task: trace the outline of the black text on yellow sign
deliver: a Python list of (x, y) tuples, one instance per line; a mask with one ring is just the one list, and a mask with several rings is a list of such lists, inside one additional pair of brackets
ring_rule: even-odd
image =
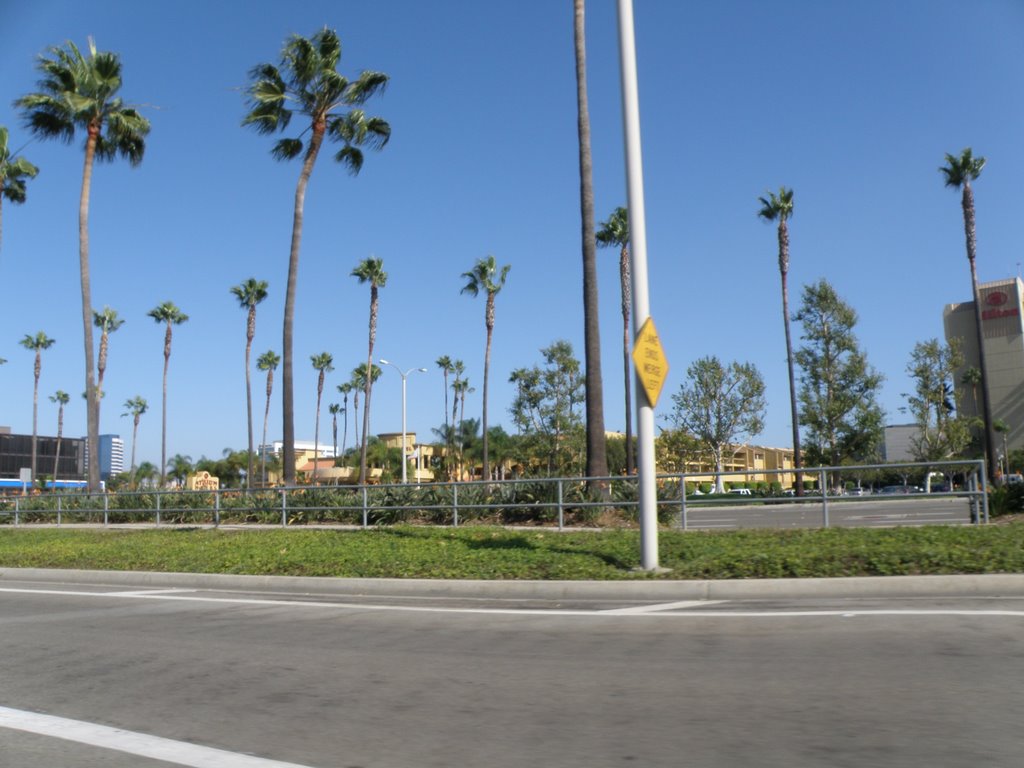
[(668, 374), (669, 366), (663, 350), (652, 318), (648, 318), (642, 326), (636, 338), (633, 351), (633, 358), (637, 374), (650, 406), (655, 407)]

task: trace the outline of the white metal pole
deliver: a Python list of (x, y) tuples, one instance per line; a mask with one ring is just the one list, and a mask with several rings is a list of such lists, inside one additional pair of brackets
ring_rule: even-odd
[[(633, 334), (635, 339), (650, 314), (649, 302), (646, 239), (635, 41), (632, 0), (618, 0), (620, 62), (625, 142), (633, 306)], [(656, 480), (656, 468), (654, 450), (654, 413), (638, 376), (634, 373), (636, 398), (638, 451), (639, 514), (641, 537), (641, 569), (650, 571), (659, 569), (658, 546)]]

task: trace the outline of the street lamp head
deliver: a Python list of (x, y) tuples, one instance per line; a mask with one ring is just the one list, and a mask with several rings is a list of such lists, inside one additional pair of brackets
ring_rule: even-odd
[(387, 360), (382, 358), (378, 361), (382, 364), (386, 365), (390, 365), (391, 363)]
[(420, 372), (428, 373), (428, 369), (422, 367), (417, 369)]

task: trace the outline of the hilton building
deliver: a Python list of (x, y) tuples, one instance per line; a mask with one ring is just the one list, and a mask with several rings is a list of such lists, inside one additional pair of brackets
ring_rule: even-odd
[[(1009, 427), (1006, 439), (1008, 451), (1024, 447), (1024, 284), (1019, 277), (979, 284), (983, 344), (986, 360), (988, 390), (993, 419), (1002, 419)], [(957, 371), (955, 384), (962, 414), (969, 416), (980, 416), (982, 409), (981, 392), (977, 392), (977, 402), (971, 386), (960, 383), (964, 372), (969, 367), (980, 368), (973, 301), (946, 305), (943, 315), (946, 340), (960, 339), (965, 364)], [(1002, 436), (996, 433), (997, 450), (1002, 451)]]

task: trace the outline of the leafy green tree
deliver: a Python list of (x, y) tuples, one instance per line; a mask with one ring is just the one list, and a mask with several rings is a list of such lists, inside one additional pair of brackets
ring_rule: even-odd
[(1000, 466), (1000, 471), (1004, 474), (1008, 472), (1009, 460), (1009, 456), (1007, 446), (1007, 434), (1011, 429), (1010, 425), (1003, 419), (998, 418), (993, 421), (993, 430), (1001, 435), (1002, 441), (1002, 452), (998, 455), (1001, 457), (999, 462), (997, 462)]
[(655, 448), (656, 464), (662, 471), (672, 473), (684, 473), (688, 471), (688, 465), (693, 462), (700, 463), (705, 448), (701, 441), (682, 428), (671, 428), (662, 430), (655, 440)]
[(2, 202), (5, 198), (13, 204), (23, 204), (26, 199), (26, 180), (35, 178), (38, 173), (38, 168), (24, 158), (13, 154), (8, 146), (9, 138), (8, 129), (4, 126), (0, 126), (0, 242), (2, 242)]
[(64, 407), (70, 402), (70, 396), (65, 392), (58, 389), (49, 399), (58, 405), (58, 420), (56, 446), (53, 474), (53, 480), (55, 484), (59, 473), (58, 472), (63, 426)]
[(386, 86), (389, 77), (381, 72), (363, 71), (357, 79), (351, 81), (337, 71), (341, 56), (341, 43), (336, 31), (325, 28), (308, 38), (294, 35), (283, 45), (278, 66), (267, 63), (258, 65), (250, 71), (251, 82), (247, 90), (249, 112), (242, 122), (267, 136), (285, 130), (296, 113), (304, 119), (303, 138), (283, 138), (274, 145), (271, 155), (278, 160), (292, 160), (302, 155), (303, 162), (296, 188), (283, 325), (283, 443), (285, 484), (292, 485), (295, 481), (293, 375), (293, 326), (297, 276), (303, 225), (304, 203), (309, 179), (325, 138), (343, 145), (333, 157), (355, 176), (363, 166), (363, 148), (381, 149), (390, 138), (390, 125), (380, 118), (367, 116), (362, 105)]
[[(187, 478), (194, 470), (193, 464), (190, 456), (179, 454), (175, 454), (169, 461), (166, 468), (166, 476), (173, 480), (179, 488), (184, 486)], [(163, 485), (163, 479), (161, 479), (161, 485)]]
[(974, 198), (971, 182), (978, 178), (986, 162), (985, 157), (974, 157), (971, 148), (965, 148), (959, 156), (945, 154), (946, 165), (939, 168), (944, 178), (945, 186), (962, 191), (961, 203), (963, 214), (966, 246), (971, 278), (979, 365), (984, 441), (988, 463), (989, 478), (994, 480), (995, 472), (992, 459), (996, 455), (993, 434), (993, 420), (990, 401), (981, 311), (981, 299), (978, 285), (976, 265), (976, 232)]
[(782, 295), (782, 306), (784, 322), (788, 376), (790, 395), (792, 436), (794, 451), (794, 466), (798, 480), (795, 489), (796, 495), (802, 495), (803, 487), (799, 479), (802, 460), (798, 406), (793, 349), (792, 343), (788, 292), (789, 248), (788, 219), (792, 217), (794, 208), (794, 194), (792, 189), (780, 187), (778, 195), (769, 191), (767, 198), (763, 197), (758, 198), (761, 205), (758, 216), (767, 222), (777, 222), (778, 256)]
[(543, 365), (517, 369), (512, 372), (509, 381), (516, 386), (516, 395), (510, 408), (510, 413), (517, 428), (524, 438), (524, 447), (544, 459), (548, 474), (564, 475), (571, 472), (582, 470), (582, 450), (585, 446), (585, 432), (580, 408), (585, 402), (585, 381), (579, 361), (574, 357), (571, 344), (564, 340), (559, 340), (540, 350), (543, 360)]
[[(387, 274), (383, 268), (383, 260), (379, 258), (369, 258), (364, 260), (352, 271), (351, 276), (356, 277), (360, 284), (370, 284), (369, 333), (368, 354), (366, 366), (367, 371), (373, 367), (373, 355), (379, 308), (379, 288), (386, 286)], [(366, 484), (366, 461), (371, 394), (375, 376), (367, 377), (364, 370), (364, 409), (362, 423), (362, 433), (359, 484)]]
[[(584, 322), (584, 332), (586, 435), (586, 474), (589, 478), (604, 477), (608, 472), (603, 411), (603, 383), (601, 369), (598, 296), (591, 146), (591, 136), (586, 79), (585, 0), (574, 0), (574, 45), (577, 100), (582, 250)], [(597, 490), (605, 491), (603, 484), (597, 484)]]
[(131, 416), (133, 420), (131, 457), (130, 466), (131, 485), (135, 486), (137, 478), (135, 462), (137, 441), (137, 433), (141, 417), (148, 409), (148, 404), (146, 400), (140, 396), (126, 400), (124, 404), (126, 411), (122, 416)]
[(712, 458), (716, 473), (716, 492), (724, 492), (721, 474), (724, 468), (724, 453), (727, 448), (746, 438), (758, 435), (763, 430), (766, 407), (764, 380), (754, 364), (733, 362), (726, 366), (714, 355), (696, 360), (687, 370), (687, 380), (672, 397), (674, 404), (671, 420), (674, 426), (691, 434), (705, 446)]
[(868, 461), (877, 458), (884, 431), (884, 414), (877, 399), (884, 377), (870, 366), (854, 332), (857, 313), (838, 296), (830, 284), (823, 279), (804, 288), (801, 306), (794, 318), (803, 325), (803, 340), (807, 343), (796, 352), (795, 359), (801, 370), (800, 419), (806, 431), (805, 457), (812, 463), (837, 466), (845, 460)]
[[(963, 359), (958, 340), (944, 346), (935, 338), (915, 345), (906, 371), (914, 383), (914, 392), (903, 394), (919, 431), (910, 440), (911, 451), (916, 461), (939, 461), (960, 455), (970, 442), (969, 420), (960, 417), (954, 393), (955, 371), (963, 365)], [(926, 490), (930, 490), (931, 473), (926, 473)]]
[[(89, 456), (98, 456), (99, 414), (99, 397), (96, 390), (94, 370), (88, 224), (92, 173), (95, 161), (111, 161), (120, 155), (134, 167), (142, 162), (150, 123), (135, 109), (126, 105), (118, 95), (122, 84), (121, 63), (117, 54), (99, 51), (90, 37), (87, 57), (69, 40), (62, 48), (53, 47), (38, 59), (37, 67), (43, 77), (38, 83), (39, 91), (22, 96), (15, 103), (23, 112), (30, 129), (38, 137), (71, 143), (77, 128), (86, 132), (85, 157), (79, 207), (79, 248), (87, 403), (87, 434)], [(89, 464), (89, 488), (95, 492), (100, 486), (99, 463), (94, 461)]]
[(261, 444), (260, 448), (261, 460), (261, 483), (266, 483), (267, 447), (267, 431), (270, 405), (273, 387), (273, 374), (280, 362), (280, 357), (272, 350), (268, 350), (257, 359), (257, 366), (259, 370), (266, 372), (266, 401)]
[(484, 259), (478, 259), (473, 268), (461, 275), (467, 281), (461, 291), (475, 297), (481, 292), (486, 294), (485, 315), (486, 339), (484, 370), (482, 419), (483, 442), (482, 449), (482, 479), (490, 479), (488, 441), (488, 389), (491, 347), (495, 320), (495, 297), (503, 288), (511, 265), (505, 265), (499, 268), (493, 256), (489, 255)]
[(45, 332), (40, 331), (34, 336), (26, 334), (20, 342), (22, 346), (34, 352), (35, 356), (34, 367), (33, 414), (32, 448), (31, 453), (31, 469), (33, 480), (36, 476), (37, 452), (37, 426), (38, 404), (38, 391), (41, 372), (41, 351), (49, 348), (55, 343), (55, 339), (49, 338)]
[(109, 334), (115, 332), (126, 322), (118, 316), (117, 311), (105, 305), (102, 311), (93, 310), (93, 317), (94, 325), (101, 330), (101, 334), (97, 364), (97, 388), (102, 394), (109, 349)]
[(310, 356), (313, 368), (318, 372), (316, 408), (315, 437), (314, 444), (314, 458), (313, 481), (315, 482), (317, 477), (319, 462), (318, 437), (319, 439), (319, 417), (322, 395), (326, 373), (334, 370), (333, 365), (333, 356), (326, 352)]
[(266, 299), (268, 283), (254, 278), (249, 278), (241, 284), (231, 287), (230, 291), (237, 299), (241, 308), (245, 309), (247, 313), (245, 359), (245, 373), (248, 445), (249, 458), (247, 463), (246, 484), (247, 488), (251, 487), (251, 478), (253, 474), (253, 435), (251, 381), (251, 366), (250, 362), (252, 342), (255, 334), (257, 305)]
[(168, 466), (166, 458), (167, 401), (167, 378), (172, 342), (172, 326), (182, 324), (188, 320), (188, 315), (184, 314), (172, 301), (165, 301), (147, 313), (156, 323), (165, 323), (165, 332), (163, 354), (164, 358), (162, 396), (162, 426), (161, 449), (161, 467), (160, 486), (164, 486), (165, 476), (162, 471)]
[[(619, 264), (621, 307), (623, 326), (623, 359), (625, 414), (625, 474), (632, 475), (634, 471), (632, 428), (632, 406), (631, 389), (633, 374), (630, 358), (631, 279), (630, 272), (630, 235), (627, 209), (619, 206), (600, 227), (596, 235), (598, 245), (606, 247), (618, 246), (619, 252)], [(612, 466), (610, 455), (608, 466)]]

